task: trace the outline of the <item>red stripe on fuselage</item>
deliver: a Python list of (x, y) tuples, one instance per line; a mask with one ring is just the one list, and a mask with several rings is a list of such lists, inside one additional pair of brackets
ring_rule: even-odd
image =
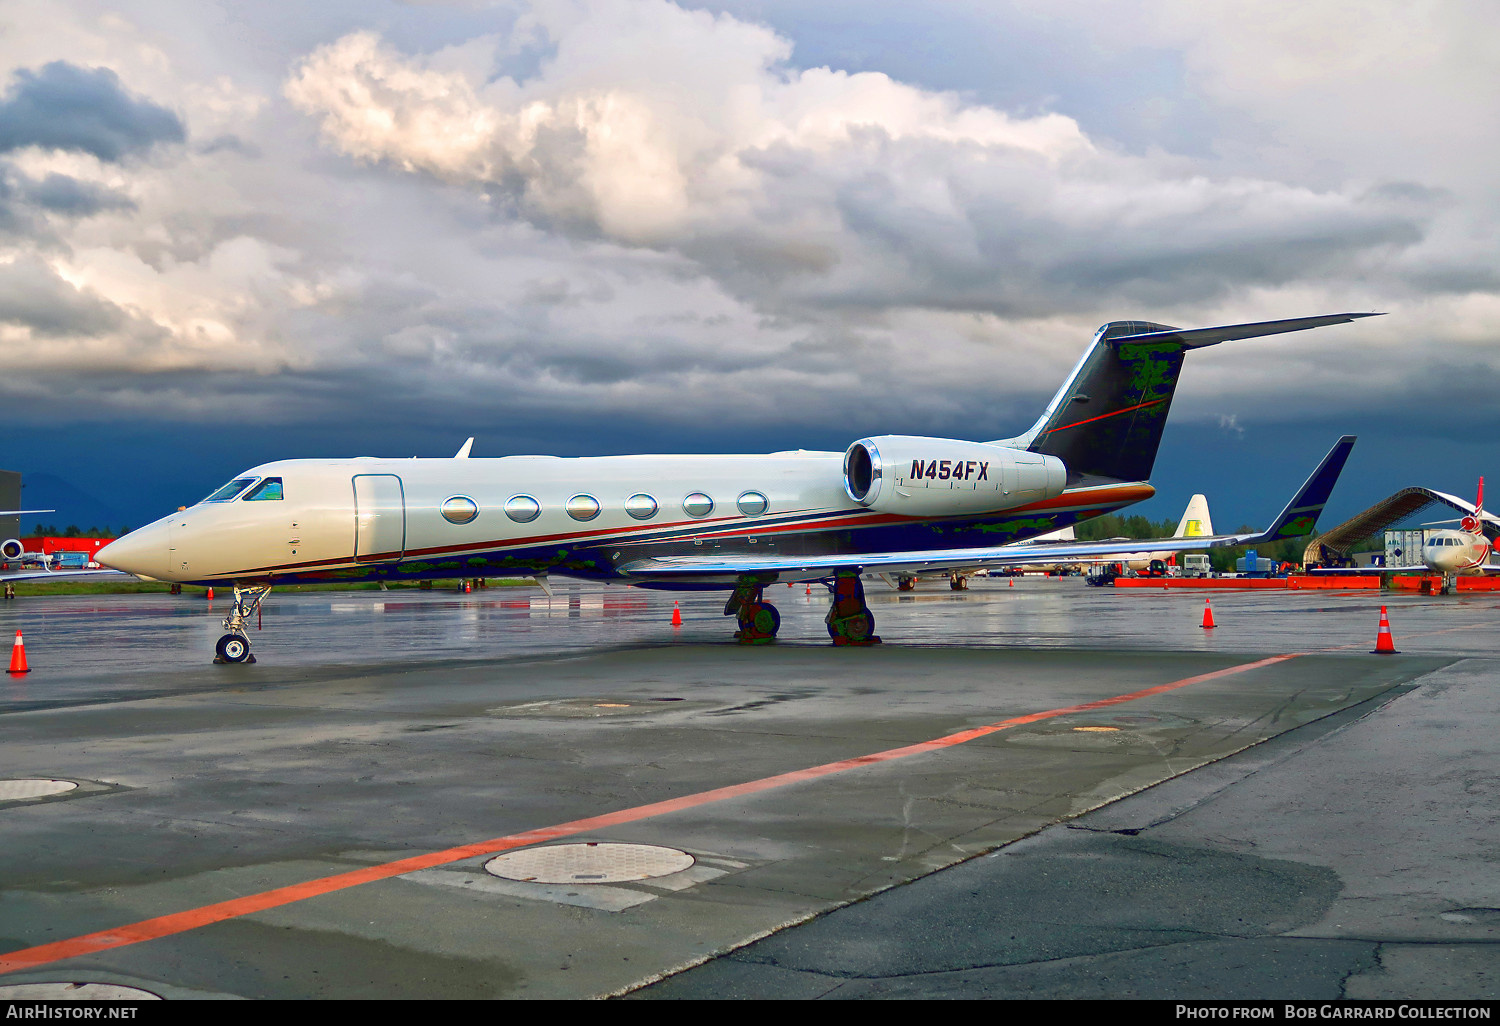
[[(705, 523), (724, 523), (735, 518), (623, 527), (591, 532), (585, 531), (432, 547), (396, 553), (377, 553), (356, 564), (353, 556), (264, 567), (215, 575), (221, 578), (246, 578), (312, 570), (320, 567), (339, 568), (443, 556), (460, 557), (467, 553), (498, 552), (564, 540), (576, 545), (583, 541), (631, 541), (634, 535), (680, 530), (677, 538), (666, 538), (661, 541), (692, 538), (723, 539), (846, 527), (868, 527), (899, 523), (943, 522), (958, 519), (972, 519), (972, 515), (945, 518), (919, 517), (872, 511), (824, 511), (817, 514), (803, 514), (799, 519), (786, 523), (743, 522), (732, 529), (703, 532), (682, 529)], [(1147, 483), (1122, 486), (1093, 486), (991, 514), (995, 518), (1100, 506), (1120, 507), (1150, 498), (1156, 491)]]

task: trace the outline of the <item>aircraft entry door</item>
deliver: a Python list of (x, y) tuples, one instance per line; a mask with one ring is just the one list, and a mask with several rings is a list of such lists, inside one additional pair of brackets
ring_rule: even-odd
[(355, 500), (355, 561), (363, 563), (393, 562), (401, 559), (404, 551), (405, 535), (404, 495), (401, 479), (397, 475), (365, 474), (352, 477)]

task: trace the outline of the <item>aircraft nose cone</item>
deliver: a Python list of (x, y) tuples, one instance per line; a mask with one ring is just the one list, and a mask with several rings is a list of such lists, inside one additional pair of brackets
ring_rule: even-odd
[(169, 544), (166, 528), (155, 525), (151, 525), (128, 534), (106, 545), (98, 551), (94, 558), (103, 566), (144, 577), (165, 578), (169, 569)]

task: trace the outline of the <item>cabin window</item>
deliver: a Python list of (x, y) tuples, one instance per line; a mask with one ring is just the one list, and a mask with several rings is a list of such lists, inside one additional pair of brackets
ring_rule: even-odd
[(571, 497), (567, 502), (565, 508), (568, 515), (577, 521), (589, 521), (598, 516), (601, 510), (601, 506), (598, 500), (591, 495), (579, 494)]
[(523, 494), (515, 496), (508, 500), (504, 507), (504, 511), (508, 518), (517, 523), (528, 523), (534, 520), (539, 516), (541, 509), (539, 502), (532, 496)]
[(714, 510), (714, 502), (712, 498), (703, 492), (694, 492), (685, 497), (683, 501), (684, 512), (691, 517), (700, 518), (708, 516)]
[(759, 516), (765, 513), (769, 505), (769, 501), (765, 495), (757, 491), (747, 491), (740, 496), (737, 503), (739, 511), (746, 516), (752, 517)]
[(444, 519), (453, 524), (460, 525), (468, 524), (476, 519), (480, 511), (477, 503), (471, 497), (459, 495), (450, 497), (443, 502), (440, 508), (440, 512)]
[(219, 489), (202, 501), (206, 502), (226, 502), (233, 499), (257, 480), (252, 477), (246, 477), (233, 480)]
[(628, 515), (637, 520), (647, 520), (653, 518), (659, 510), (658, 504), (654, 497), (644, 493), (638, 493), (625, 500), (624, 508)]
[(263, 480), (245, 495), (243, 501), (283, 500), (283, 479), (278, 477), (270, 477)]

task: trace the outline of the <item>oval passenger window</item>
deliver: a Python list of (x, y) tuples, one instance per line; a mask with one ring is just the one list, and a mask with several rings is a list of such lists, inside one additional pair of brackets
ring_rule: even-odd
[(534, 498), (528, 495), (517, 495), (508, 500), (504, 508), (505, 514), (512, 520), (519, 523), (528, 523), (537, 518), (541, 510), (539, 502)]
[(585, 494), (578, 494), (568, 500), (565, 508), (569, 516), (578, 521), (588, 521), (599, 515), (601, 508), (599, 501), (592, 496)]
[(758, 516), (766, 512), (769, 502), (765, 495), (757, 491), (747, 491), (738, 498), (738, 510), (745, 516)]
[(714, 503), (711, 497), (701, 492), (694, 492), (685, 497), (683, 501), (683, 510), (691, 517), (699, 518), (708, 516), (714, 510)]
[(479, 507), (473, 499), (466, 496), (452, 496), (444, 501), (440, 509), (442, 517), (452, 524), (459, 525), (467, 524), (476, 519), (479, 514)]
[(659, 507), (655, 499), (650, 495), (643, 493), (638, 493), (629, 497), (624, 504), (625, 511), (633, 518), (639, 520), (646, 520), (656, 516)]

